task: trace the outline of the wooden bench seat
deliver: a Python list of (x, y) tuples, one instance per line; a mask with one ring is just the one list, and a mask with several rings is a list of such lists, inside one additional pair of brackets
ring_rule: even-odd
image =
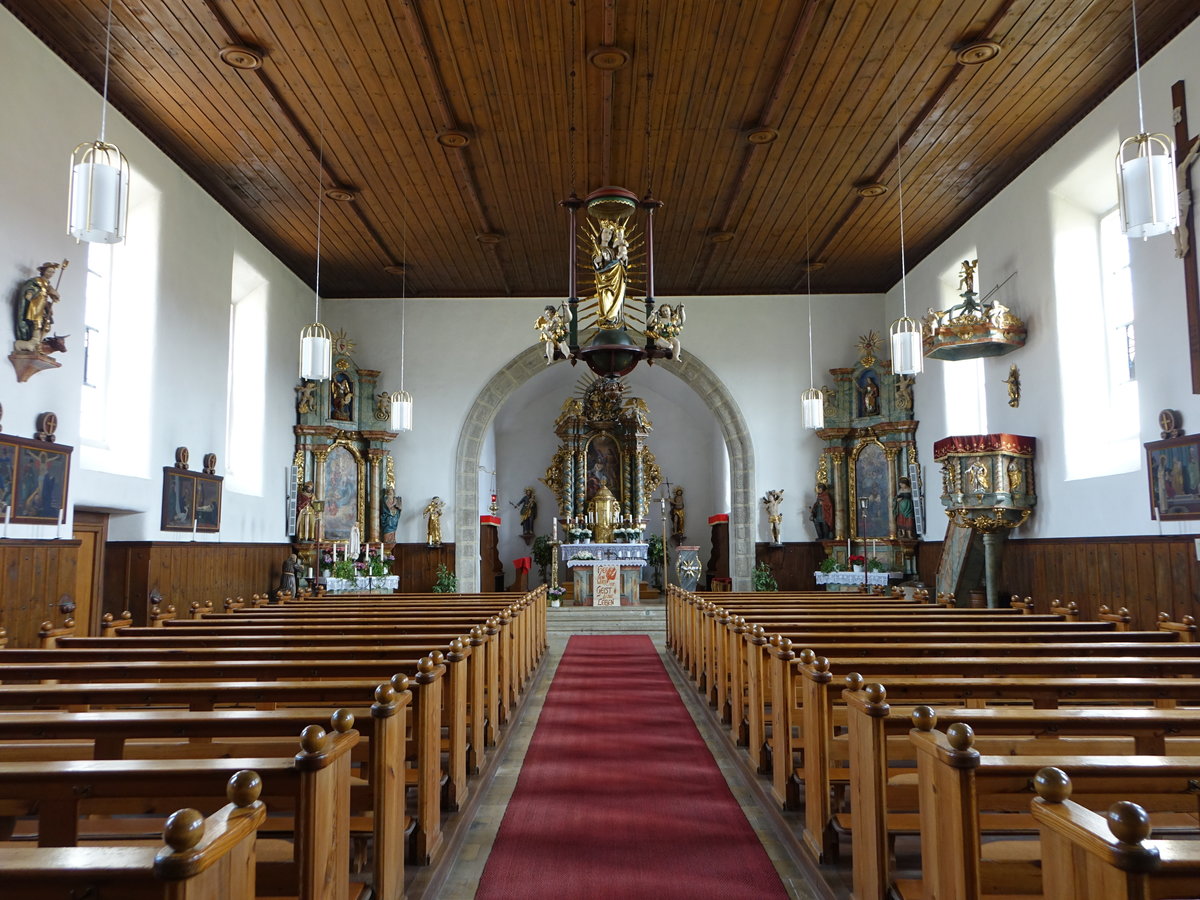
[(257, 878), (260, 893), (294, 894), (302, 898), (340, 900), (350, 897), (349, 822), (350, 751), (360, 736), (352, 729), (329, 734), (315, 725), (302, 732), (300, 752), (293, 757), (218, 760), (100, 761), (0, 763), (0, 799), (22, 803), (38, 822), (37, 842), (40, 847), (74, 847), (78, 841), (78, 823), (82, 815), (118, 812), (154, 815), (162, 805), (177, 805), (181, 799), (202, 810), (218, 808), (226, 797), (226, 783), (231, 774), (245, 769), (259, 774), (269, 807), (271, 797), (286, 798), (296, 808), (295, 861), (279, 867), (259, 861)]
[(256, 772), (251, 779), (238, 773), (229, 779), (225, 794), (230, 801), (206, 818), (195, 809), (176, 810), (166, 820), (158, 846), (144, 848), (119, 845), (76, 847), (0, 847), (0, 881), (6, 898), (13, 900), (87, 897), (102, 900), (253, 900), (256, 896), (256, 831), (266, 818), (266, 808), (258, 798), (262, 787)]

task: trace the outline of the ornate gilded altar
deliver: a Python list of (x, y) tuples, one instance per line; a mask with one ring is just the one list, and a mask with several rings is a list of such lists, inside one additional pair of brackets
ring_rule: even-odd
[[(915, 572), (915, 547), (920, 539), (922, 504), (920, 473), (915, 444), (916, 422), (913, 418), (914, 378), (893, 374), (890, 362), (876, 359), (880, 341), (873, 331), (859, 339), (860, 356), (854, 366), (829, 370), (835, 385), (823, 387), (826, 426), (816, 432), (827, 444), (818, 464), (817, 483), (826, 485), (833, 505), (832, 537), (822, 536), (829, 531), (822, 526), (818, 536), (827, 553), (846, 565), (848, 555), (871, 555), (879, 559), (888, 570)], [(824, 497), (818, 494), (815, 506), (829, 509)]]
[[(967, 529), (982, 537), (984, 578), (989, 607), (999, 606), (997, 582), (1004, 542), (1011, 530), (1027, 521), (1036, 503), (1034, 464), (1036, 442), (1033, 437), (996, 433), (943, 438), (934, 444), (934, 460), (942, 466), (942, 503), (950, 520), (939, 573), (939, 591), (960, 592), (963, 587), (956, 573), (978, 569), (978, 562), (972, 567), (970, 558), (972, 542), (964, 535), (954, 536), (955, 529)], [(961, 559), (954, 559), (955, 547)]]
[(559, 515), (571, 522), (588, 522), (588, 515), (597, 511), (597, 495), (607, 501), (604, 489), (611, 492), (615, 505), (608, 514), (609, 535), (612, 531), (612, 517), (616, 516), (622, 525), (645, 528), (651, 496), (661, 482), (661, 473), (654, 455), (645, 444), (652, 428), (645, 402), (639, 398), (625, 396), (628, 387), (623, 381), (593, 378), (582, 381), (579, 395), (567, 399), (555, 424), (555, 431), (560, 443), (542, 480), (556, 498)]
[(342, 331), (334, 336), (332, 378), (327, 382), (304, 381), (296, 387), (295, 451), (293, 460), (296, 494), (299, 500), (293, 534), (304, 552), (307, 565), (316, 567), (311, 555), (317, 542), (348, 541), (355, 526), (362, 542), (381, 541), (380, 521), (384, 491), (395, 488), (395, 472), (387, 446), (397, 435), (387, 429), (390, 409), (377, 389), (378, 371), (360, 368), (350, 355), (355, 346)]

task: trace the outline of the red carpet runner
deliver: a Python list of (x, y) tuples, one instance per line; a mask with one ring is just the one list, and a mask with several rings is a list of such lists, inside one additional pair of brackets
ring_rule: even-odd
[(477, 898), (709, 898), (786, 898), (785, 889), (693, 723), (648, 636), (572, 636), (558, 668), (479, 887)]

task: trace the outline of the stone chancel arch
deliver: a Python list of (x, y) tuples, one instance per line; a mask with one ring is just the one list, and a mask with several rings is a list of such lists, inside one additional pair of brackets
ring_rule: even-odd
[[(476, 397), (465, 417), (456, 450), (455, 501), (455, 552), (459, 587), (462, 592), (477, 592), (479, 567), (478, 472), (484, 438), (497, 412), (516, 390), (546, 367), (542, 346), (535, 344), (520, 353), (491, 377)], [(656, 364), (679, 378), (701, 397), (718, 422), (728, 452), (730, 471), (730, 530), (731, 570), (734, 590), (746, 591), (752, 588), (751, 576), (754, 564), (754, 527), (756, 512), (753, 445), (746, 421), (728, 389), (718, 376), (693, 353), (688, 352), (682, 361), (664, 360)]]

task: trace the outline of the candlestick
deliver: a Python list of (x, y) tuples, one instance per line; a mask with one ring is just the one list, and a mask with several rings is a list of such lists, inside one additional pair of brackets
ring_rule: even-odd
[(5, 509), (4, 518), (4, 532), (3, 537), (7, 538), (8, 529), (11, 511), (11, 505), (6, 505)]
[(553, 521), (552, 534), (552, 540), (557, 542), (558, 538), (558, 519), (554, 517)]

